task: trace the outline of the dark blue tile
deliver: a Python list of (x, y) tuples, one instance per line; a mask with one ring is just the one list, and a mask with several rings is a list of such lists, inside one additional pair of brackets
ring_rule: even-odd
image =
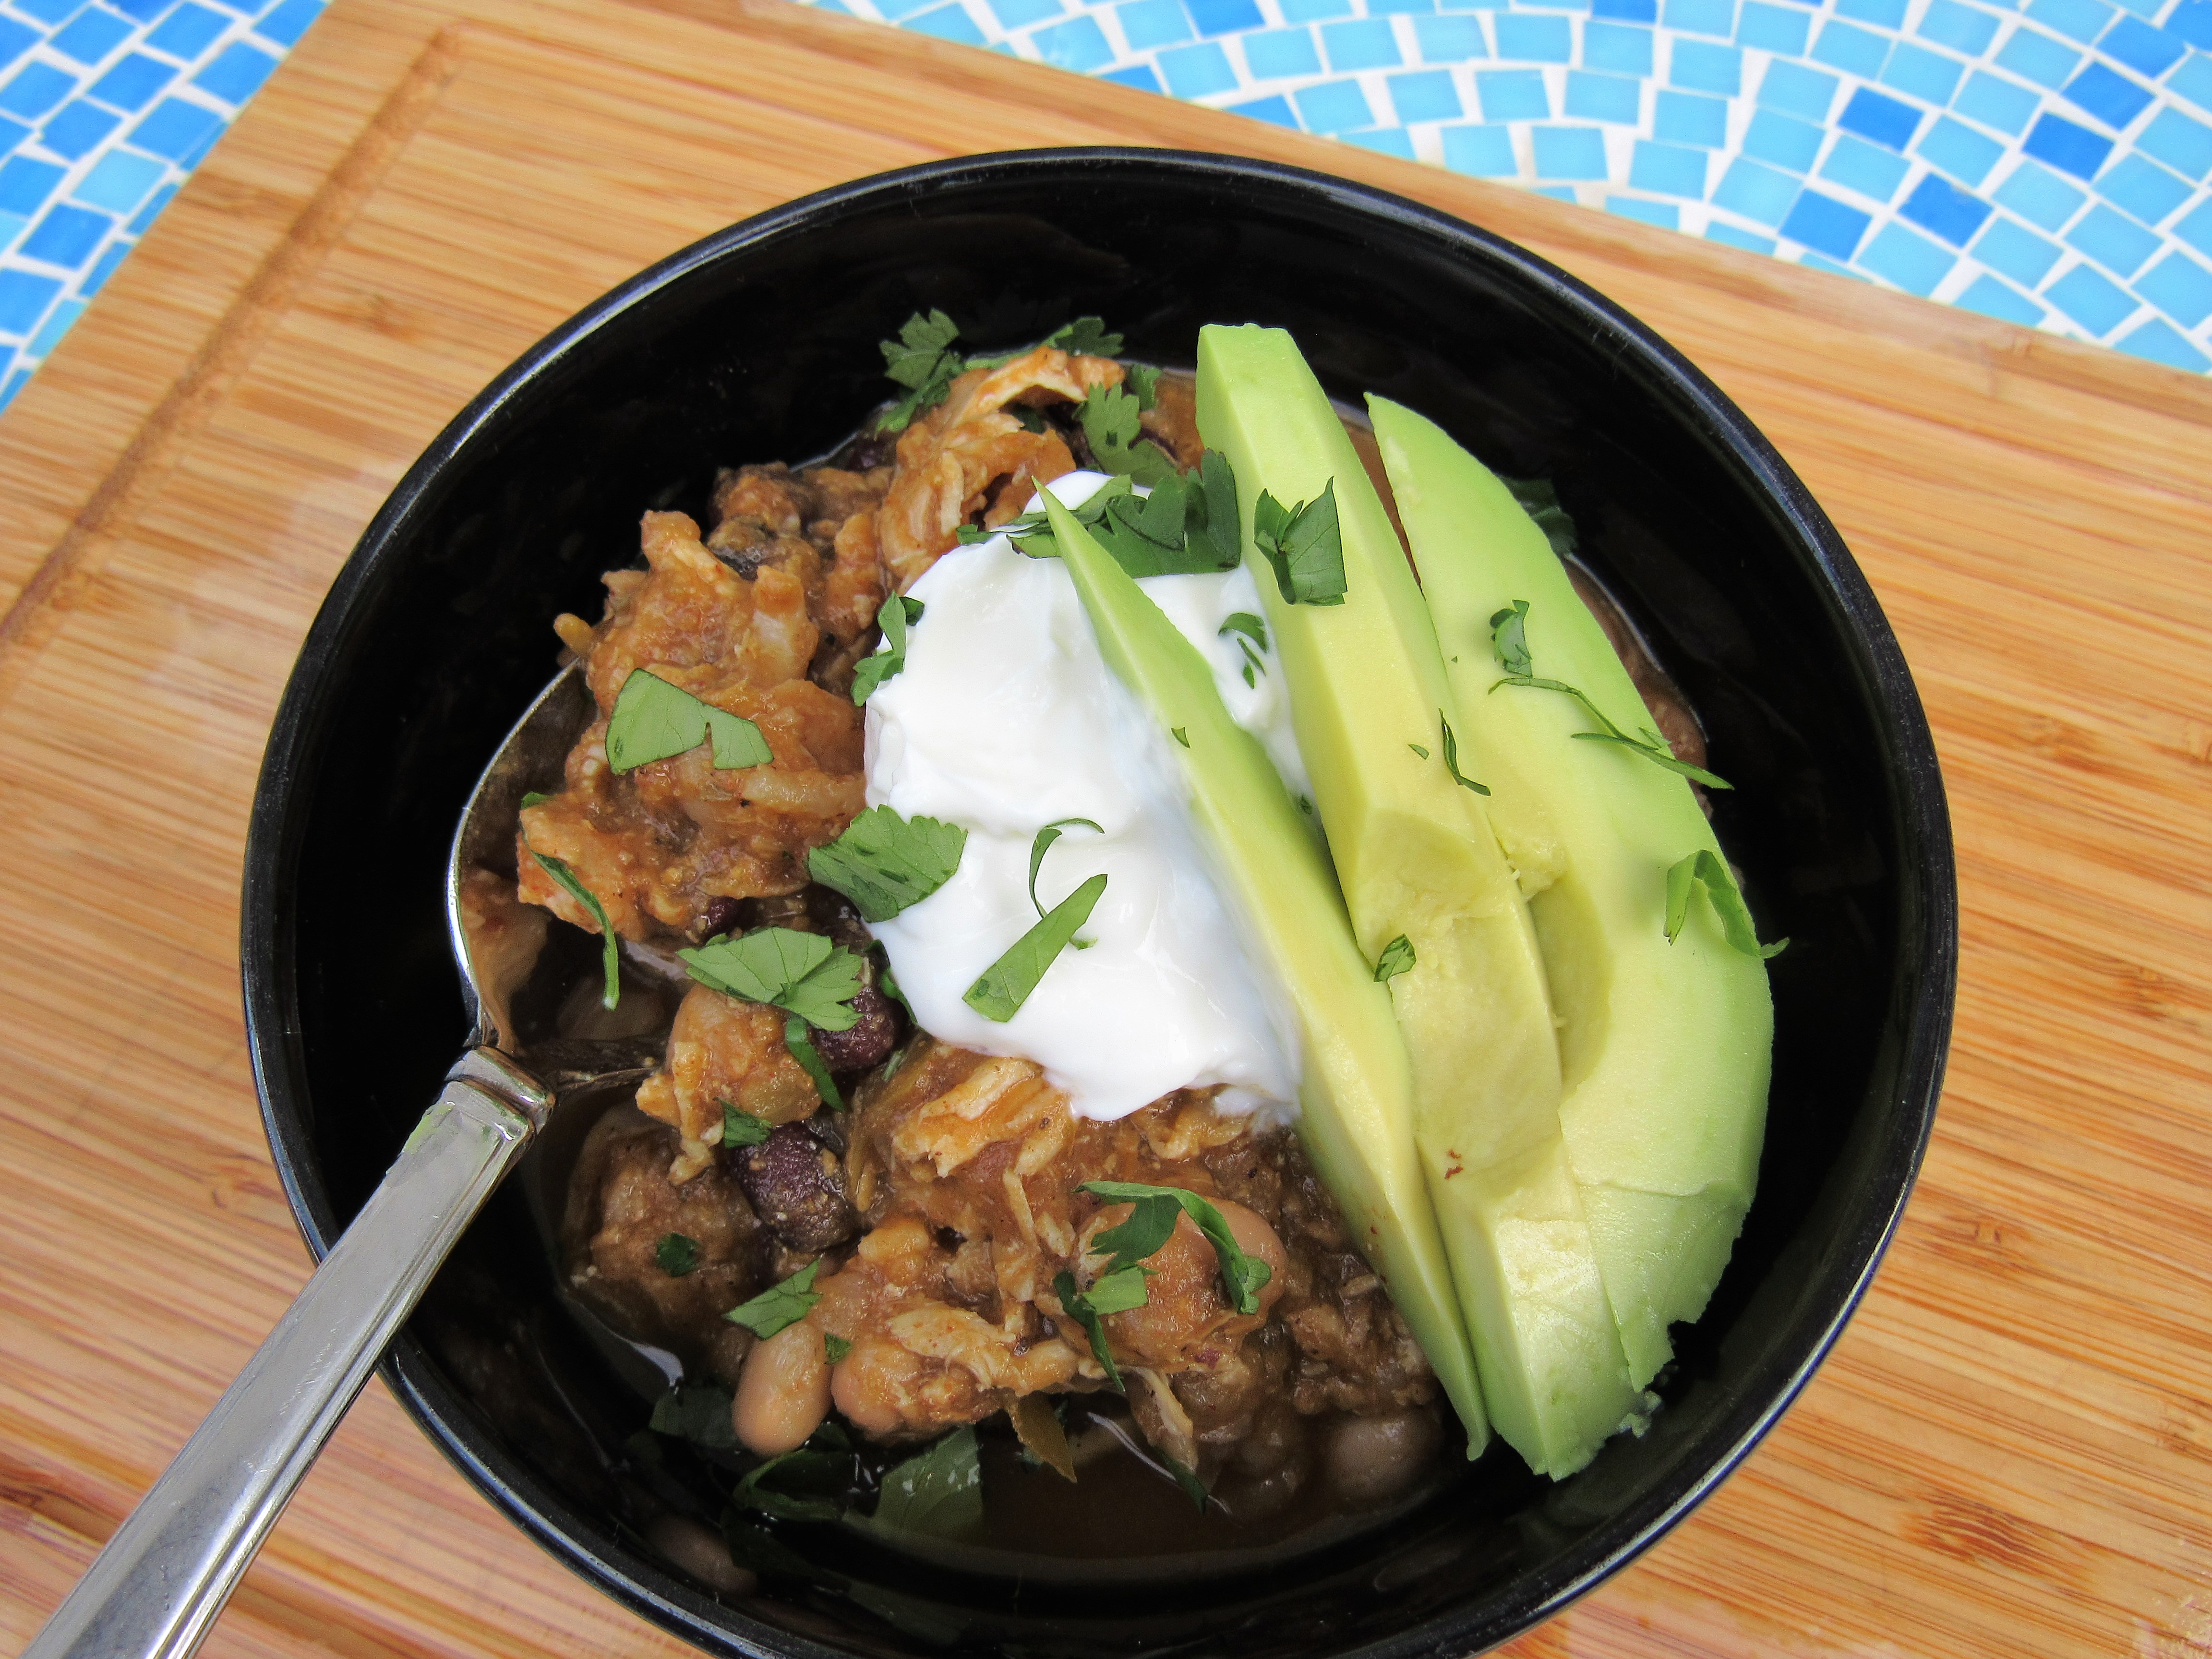
[(1988, 204), (1933, 173), (1924, 175), (1899, 209), (1899, 216), (1956, 246), (1964, 246), (1988, 218), (1991, 210)]
[(176, 76), (177, 69), (143, 54), (134, 52), (118, 62), (98, 79), (88, 90), (88, 96), (118, 110), (131, 113), (142, 109)]
[(0, 109), (13, 114), (36, 119), (57, 106), (76, 87), (76, 78), (49, 64), (33, 62), (27, 66), (0, 91)]
[(1192, 20), (1200, 35), (1209, 37), (1228, 33), (1261, 28), (1266, 22), (1255, 0), (1185, 0)]
[(89, 260), (115, 222), (109, 216), (64, 204), (51, 209), (21, 245), (20, 252), (31, 258), (65, 267), (78, 267)]
[(1158, 76), (1150, 65), (1140, 64), (1131, 68), (1106, 73), (1099, 78), (1152, 93), (1162, 93), (1164, 89)]
[(227, 19), (203, 6), (187, 3), (178, 9), (146, 37), (145, 44), (152, 48), (186, 60), (195, 58), (227, 27)]
[(105, 0), (106, 3), (143, 25), (150, 22), (173, 3), (175, 0)]
[[(173, 97), (166, 99), (131, 132), (128, 142), (164, 159), (180, 161), (222, 128), (222, 119), (213, 112)], [(1081, 20), (1096, 30), (1097, 25), (1086, 18)]]
[(134, 32), (131, 22), (97, 6), (86, 9), (54, 34), (49, 43), (52, 49), (74, 60), (88, 65), (104, 59), (112, 50)]
[(1838, 261), (1848, 261), (1856, 251), (1870, 222), (1870, 215), (1808, 188), (1802, 192), (1779, 229), (1783, 236)]
[(67, 173), (64, 167), (28, 157), (15, 156), (0, 164), (0, 211), (26, 216), (34, 215), (44, 204)]
[(67, 105), (49, 119), (40, 132), (40, 140), (47, 149), (73, 161), (80, 159), (109, 135), (121, 123), (118, 116), (78, 100)]
[(1917, 130), (1922, 112), (1911, 106), (1863, 86), (1856, 91), (1837, 118), (1837, 125), (1845, 130), (1901, 152)]
[(2094, 178), (2103, 165), (2112, 147), (2112, 141), (2053, 113), (2043, 113), (2027, 135), (2022, 147), (2027, 155), (2063, 172), (2087, 180)]
[(60, 280), (17, 270), (0, 270), (0, 331), (27, 336), (33, 330), (62, 286)]
[(1591, 0), (1591, 15), (1597, 18), (1649, 24), (1656, 22), (1657, 16), (1657, 0)]
[(79, 9), (85, 0), (14, 0), (14, 9), (52, 27), (58, 25)]
[(2212, 52), (2212, 0), (2183, 0), (2181, 3), (2166, 22), (2165, 28), (2188, 44), (2208, 52)]
[(2135, 17), (2124, 15), (2118, 19), (2098, 44), (2102, 52), (2149, 78), (2155, 78), (2179, 60), (2185, 50), (2185, 44), (2167, 32), (2153, 27)]
[(2126, 127), (2151, 101), (2152, 93), (2100, 62), (2091, 61), (2064, 88), (2061, 95), (2115, 129)]
[(260, 86), (275, 67), (277, 59), (242, 42), (234, 42), (193, 78), (193, 83), (231, 104), (243, 104)]
[(12, 64), (42, 38), (40, 32), (12, 19), (0, 16), (0, 64)]
[(33, 130), (27, 125), (5, 117), (0, 117), (0, 156), (10, 155), (30, 136)]
[(276, 44), (288, 47), (294, 46), (324, 9), (325, 0), (286, 0), (255, 24), (252, 33)]

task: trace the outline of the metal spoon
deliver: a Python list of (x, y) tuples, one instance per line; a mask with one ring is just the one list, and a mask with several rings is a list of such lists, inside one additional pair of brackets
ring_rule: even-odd
[(510, 1012), (535, 959), (530, 917), (542, 941), (544, 912), (488, 909), (469, 874), (511, 862), (522, 794), (532, 787), (557, 787), (563, 757), (592, 715), (592, 698), (573, 665), (544, 689), (509, 733), (477, 785), (459, 823), (447, 870), (450, 939), (474, 1008), (471, 1042), (380, 1184), (255, 1355), (25, 1651), (24, 1659), (180, 1659), (198, 1648), (302, 1477), (459, 1237), (549, 1118), (556, 1093), (539, 1075), (562, 1084), (590, 1070), (576, 1052), (520, 1054)]

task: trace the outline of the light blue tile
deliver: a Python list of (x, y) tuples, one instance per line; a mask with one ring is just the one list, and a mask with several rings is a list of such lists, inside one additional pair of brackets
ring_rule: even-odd
[(1534, 194), (1571, 204), (1577, 203), (1579, 198), (1576, 188), (1571, 185), (1539, 185), (1531, 187)]
[(25, 257), (73, 270), (89, 262), (114, 226), (112, 217), (67, 204), (51, 206), (17, 250)]
[(1588, 67), (1620, 73), (1649, 76), (1653, 68), (1653, 31), (1650, 28), (1594, 21), (1584, 26), (1583, 61)]
[(2034, 289), (2044, 280), (2061, 256), (2061, 248), (2008, 219), (2000, 216), (1994, 218), (1970, 251), (1980, 263), (2007, 276), (2024, 288)]
[(1741, 91), (1742, 52), (1736, 47), (1678, 38), (1672, 42), (1669, 56), (1669, 82), (1680, 88), (1735, 96)]
[(1204, 97), (1236, 89), (1240, 83), (1223, 47), (1217, 42), (1208, 41), (1159, 52), (1152, 60), (1175, 96), (1187, 100)]
[(2018, 27), (1996, 55), (1995, 65), (2045, 88), (2056, 89), (2071, 76), (2081, 59), (2080, 53), (2046, 35), (2024, 26)]
[(1573, 57), (1571, 22), (1565, 17), (1516, 13), (1500, 13), (1492, 19), (1499, 58), (1526, 62), (1566, 63)]
[[(1098, 78), (1153, 94), (1165, 95), (1165, 88), (1152, 65), (1139, 63), (1125, 69), (1104, 71)], [(816, 4), (826, 3), (826, 0), (813, 0)], [(1295, 126), (1294, 118), (1291, 124)]]
[(1868, 213), (1808, 187), (1801, 192), (1780, 228), (1782, 236), (1838, 262), (1852, 258), (1872, 220)]
[(2146, 225), (2155, 225), (2179, 208), (2193, 194), (2188, 184), (2142, 155), (2130, 154), (2118, 161), (2094, 185), (2094, 191)]
[(1541, 73), (1533, 70), (1477, 70), (1475, 77), (1483, 118), (1489, 122), (1549, 118), (1551, 112)]
[(164, 185), (139, 210), (137, 216), (125, 228), (125, 234), (133, 237), (142, 235), (180, 187), (176, 184)]
[(255, 24), (252, 33), (280, 46), (288, 47), (294, 46), (324, 9), (325, 0), (283, 0)]
[(1905, 158), (1844, 132), (1838, 135), (1817, 175), (1884, 203), (1891, 200), (1910, 168)]
[(1297, 114), (1287, 99), (1280, 95), (1273, 96), (1222, 106), (1228, 112), (1243, 115), (1293, 131), (1302, 131)]
[(1436, 0), (1366, 0), (1366, 11), (1371, 16), (1391, 15), (1433, 15), (1439, 9)]
[(1413, 25), (1422, 62), (1434, 64), (1456, 63), (1487, 57), (1488, 52), (1479, 16), (1447, 15), (1416, 17)]
[(21, 215), (11, 213), (0, 213), (0, 250), (4, 250), (11, 246), (30, 222)]
[(1600, 180), (1607, 177), (1607, 164), (1602, 134), (1598, 128), (1546, 126), (1534, 127), (1532, 136), (1535, 174), (1541, 179), (1569, 180)]
[(1953, 0), (1932, 0), (1916, 31), (1922, 39), (1977, 58), (1985, 52), (1997, 30), (1998, 20), (1989, 13)]
[(1188, 0), (1187, 9), (1200, 35), (1211, 39), (1230, 34), (1242, 35), (1267, 27), (1266, 21), (1255, 0)]
[(76, 283), (75, 292), (78, 296), (88, 300), (97, 294), (117, 267), (136, 244), (118, 237), (110, 243), (93, 266)]
[(46, 114), (72, 92), (78, 84), (76, 78), (48, 64), (35, 62), (27, 65), (0, 90), (0, 111), (34, 119)]
[(2166, 76), (2166, 86), (2169, 92), (2188, 100), (2202, 110), (2212, 113), (2212, 52), (2194, 52)]
[(88, 89), (87, 96), (118, 111), (134, 113), (142, 109), (176, 76), (177, 68), (143, 53), (131, 53), (115, 64), (96, 79)]
[(2022, 160), (1996, 190), (1993, 198), (2000, 204), (2045, 230), (2057, 230), (2087, 199), (2085, 193), (2031, 160)]
[(2152, 319), (2115, 343), (2118, 349), (2190, 373), (2200, 374), (2212, 367), (2212, 361), (2162, 319)]
[(228, 21), (221, 14), (189, 1), (179, 6), (147, 35), (145, 44), (151, 48), (188, 61), (197, 58), (228, 27)]
[[(1252, 33), (1243, 36), (1242, 45), (1247, 64), (1255, 78), (1268, 79), (1320, 73), (1321, 62), (1311, 28), (1296, 27)], [(1449, 19), (1442, 21), (1471, 22), (1474, 20)]]
[(161, 163), (125, 149), (111, 149), (99, 160), (71, 194), (74, 201), (120, 216), (127, 216), (139, 206), (167, 170)]
[(1699, 149), (1639, 140), (1635, 143), (1628, 183), (1632, 188), (1662, 195), (1676, 196), (1702, 201), (1706, 192), (1708, 155)]
[(1342, 140), (1360, 147), (1408, 161), (1416, 160), (1416, 155), (1411, 136), (1403, 128), (1389, 127), (1345, 132), (1336, 136)]
[(2208, 258), (2212, 258), (2212, 198), (2209, 198), (2187, 212), (2171, 228), (2172, 234)]
[(1567, 74), (1564, 112), (1570, 118), (1636, 125), (1640, 119), (1643, 83), (1638, 79), (1576, 70)]
[(1987, 273), (1982, 274), (1959, 295), (1956, 304), (1998, 319), (2031, 327), (2039, 325), (2045, 314), (2043, 307)]
[(1728, 39), (1734, 32), (1735, 0), (1663, 0), (1660, 20), (1668, 28)]
[(2096, 40), (2115, 15), (2112, 8), (2097, 0), (2031, 0), (2026, 15), (2034, 21), (2085, 45)]
[(1822, 128), (1762, 109), (1753, 115), (1741, 145), (1743, 154), (1800, 173), (1809, 171), (1826, 137)]
[(1905, 41), (1899, 41), (1893, 48), (1879, 77), (1883, 83), (1938, 106), (1948, 103), (1958, 87), (1966, 66), (1956, 59)]
[(65, 175), (66, 169), (52, 163), (23, 156), (15, 156), (0, 164), (0, 210), (31, 216), (40, 212)]
[(1510, 128), (1501, 125), (1471, 125), (1445, 127), (1442, 131), (1445, 166), (1455, 171), (1479, 177), (1512, 177), (1518, 172), (1512, 148)]
[[(276, 66), (276, 58), (243, 42), (234, 42), (204, 69), (192, 77), (192, 84), (229, 103), (241, 104), (256, 92)], [(967, 26), (980, 45), (982, 34), (971, 20)], [(944, 38), (967, 40), (967, 35), (947, 35)]]
[(1036, 30), (1028, 39), (1044, 63), (1060, 68), (1079, 71), (1096, 70), (1115, 61), (1116, 54), (1097, 21), (1089, 15), (1079, 15), (1067, 21)]
[(2193, 330), (2212, 313), (2212, 272), (2179, 252), (2173, 252), (2142, 275), (2134, 284), (2136, 294), (2185, 328)]
[(1655, 203), (1624, 196), (1608, 195), (1605, 202), (1605, 210), (1609, 213), (1656, 225), (1671, 230), (1680, 230), (1680, 209), (1672, 204)]
[(1344, 80), (1318, 83), (1296, 92), (1292, 97), (1304, 126), (1310, 131), (1331, 134), (1374, 125), (1373, 114), (1357, 81)]
[(1860, 253), (1856, 262), (1862, 269), (1883, 277), (1909, 293), (1925, 297), (1938, 285), (1956, 263), (1956, 257), (1894, 222), (1882, 228)]
[(2099, 203), (2064, 234), (2063, 240), (2122, 278), (2132, 277), (2160, 247), (2160, 239), (2111, 208)]
[(2036, 93), (1980, 69), (1970, 74), (1953, 106), (1960, 115), (2015, 137), (2024, 130), (2040, 103)]
[(2197, 121), (2172, 106), (2160, 110), (2135, 141), (2137, 149), (2191, 179), (2202, 182), (2212, 170), (2212, 126)]
[(1728, 100), (1696, 94), (1662, 90), (1656, 94), (1652, 136), (1664, 143), (1695, 145), (1711, 149), (1723, 148), (1727, 143)]
[[(1194, 34), (1190, 21), (1180, 0), (1127, 0), (1112, 9), (1130, 50), (1140, 52), (1192, 40)], [(1037, 8), (1037, 15), (1016, 20), (1000, 16), (1012, 28), (1060, 13), (1058, 0), (992, 0), (994, 9), (1001, 3)]]
[(2170, 31), (2151, 27), (2137, 17), (2119, 16), (2097, 43), (2100, 53), (2132, 69), (2147, 78), (2156, 79), (2185, 55), (2186, 45)]
[(1465, 113), (1450, 73), (1443, 70), (1395, 75), (1387, 80), (1396, 118), (1404, 124), (1458, 119)]
[(63, 286), (59, 279), (17, 270), (0, 270), (0, 332), (22, 337), (31, 335)]
[(1839, 82), (1837, 76), (1797, 64), (1775, 60), (1770, 64), (1756, 94), (1759, 106), (1814, 122), (1825, 122)]
[(2140, 84), (2101, 63), (2091, 61), (2062, 89), (2063, 98), (2115, 130), (2126, 128), (2152, 100), (2153, 94)]
[(1907, 9), (1906, 0), (1836, 0), (1835, 9), (1838, 15), (1892, 29), (1901, 29)]
[(44, 38), (44, 32), (9, 17), (0, 15), (0, 65), (11, 64)]
[(1364, 70), (1396, 66), (1402, 62), (1391, 25), (1385, 18), (1325, 24), (1321, 30), (1323, 49), (1332, 72), (1341, 74)]
[(58, 25), (81, 8), (84, 0), (13, 0), (13, 9), (51, 28)]
[(0, 410), (5, 410), (31, 377), (31, 370), (24, 368), (19, 368), (8, 377), (3, 386), (0, 386)]
[(1890, 50), (1890, 41), (1883, 36), (1844, 22), (1832, 21), (1823, 26), (1813, 48), (1812, 56), (1817, 61), (1855, 75), (1869, 77), (1877, 75)]
[(1750, 160), (1740, 158), (1731, 163), (1712, 197), (1713, 204), (1771, 228), (1780, 225), (1802, 188), (1798, 179)]
[(72, 161), (79, 161), (120, 125), (121, 117), (79, 99), (65, 106), (48, 119), (39, 133), (40, 142), (51, 151)]
[(1778, 245), (1773, 239), (1742, 230), (1721, 221), (1715, 220), (1709, 222), (1704, 234), (1705, 239), (1757, 253), (1771, 255)]
[(1291, 23), (1311, 22), (1353, 15), (1354, 8), (1351, 0), (1279, 0), (1279, 9), (1285, 21)]
[(2081, 264), (2063, 274), (2043, 291), (2043, 299), (2099, 338), (2111, 332), (2138, 308), (2136, 301), (2087, 264)]
[(2004, 153), (2002, 145), (1948, 116), (1940, 117), (1914, 148), (1924, 160), (1972, 188), (1978, 188)]
[(38, 332), (24, 348), (23, 356), (27, 358), (43, 358), (52, 351), (85, 309), (85, 302), (79, 300), (65, 300), (54, 307)]
[(88, 66), (100, 62), (134, 33), (134, 26), (127, 20), (99, 6), (86, 7), (50, 38), (48, 44), (52, 49), (75, 62)]
[(1735, 39), (1742, 46), (1795, 57), (1804, 53), (1809, 32), (1810, 15), (1796, 6), (1763, 3), (1763, 0), (1744, 0)]

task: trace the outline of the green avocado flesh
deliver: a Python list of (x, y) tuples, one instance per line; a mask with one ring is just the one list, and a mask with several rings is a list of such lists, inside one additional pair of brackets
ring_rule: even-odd
[[(1248, 528), (1262, 489), (1287, 507), (1319, 497), (1333, 480), (1340, 522), (1346, 592), (1340, 605), (1287, 603), (1268, 565), (1247, 542), (1289, 690), (1293, 723), (1359, 948), (1371, 962), (1401, 934), (1414, 947), (1415, 966), (1389, 981), (1389, 996), (1412, 1066), (1413, 1136), (1494, 1427), (1535, 1469), (1559, 1477), (1579, 1468), (1639, 1410), (1562, 1137), (1560, 1054), (1539, 941), (1515, 872), (1502, 853), (1481, 798), (1451, 776), (1442, 729), (1466, 730), (1427, 608), (1394, 528), (1334, 408), (1287, 332), (1255, 327), (1206, 327), (1199, 337), (1197, 415), (1202, 438), (1231, 462)], [(1462, 773), (1484, 777), (1463, 749)]]
[(1471, 1457), (1489, 1438), (1483, 1398), (1413, 1139), (1413, 1075), (1388, 994), (1376, 981), (1355, 941), (1330, 868), (1262, 747), (1228, 715), (1206, 663), (1146, 593), (1047, 491), (1044, 499), (1060, 555), (1073, 577), (1109, 665), (1176, 742), (1170, 746), (1183, 773), (1195, 822), (1256, 952), (1272, 966), (1297, 1017), (1302, 1041), (1301, 1140), (1432, 1367), (1466, 1429)]
[(1520, 599), (1529, 603), (1523, 629), (1534, 675), (1576, 686), (1625, 732), (1648, 730), (1650, 720), (1636, 688), (1542, 532), (1493, 474), (1427, 419), (1379, 398), (1370, 398), (1374, 428), (1466, 724), (1462, 764), (1492, 787), (1492, 823), (1535, 895), (1529, 903), (1560, 1025), (1565, 1148), (1634, 1385), (1641, 1389), (1672, 1356), (1668, 1325), (1700, 1316), (1727, 1262), (1753, 1192), (1768, 1092), (1773, 1016), (1765, 963), (1730, 948), (1711, 904), (1694, 895), (1686, 927), (1670, 945), (1664, 933), (1666, 872), (1686, 855), (1719, 846), (1687, 781), (1614, 744), (1576, 740), (1597, 725), (1569, 695), (1507, 684), (1492, 646), (1492, 617)]

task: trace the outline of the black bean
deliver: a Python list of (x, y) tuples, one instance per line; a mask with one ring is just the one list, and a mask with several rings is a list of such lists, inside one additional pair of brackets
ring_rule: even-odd
[(744, 907), (744, 900), (719, 895), (708, 900), (694, 932), (700, 940), (738, 931)]
[(809, 1036), (823, 1063), (833, 1074), (852, 1073), (874, 1067), (888, 1057), (897, 1040), (897, 1023), (894, 1008), (888, 997), (873, 985), (864, 985), (850, 1004), (860, 1017), (853, 1026), (841, 1032), (810, 1028)]
[(739, 1181), (757, 1216), (792, 1250), (817, 1253), (855, 1236), (859, 1220), (846, 1199), (842, 1165), (836, 1156), (816, 1139), (801, 1123), (787, 1123), (775, 1128), (762, 1146), (740, 1149), (734, 1158)]

